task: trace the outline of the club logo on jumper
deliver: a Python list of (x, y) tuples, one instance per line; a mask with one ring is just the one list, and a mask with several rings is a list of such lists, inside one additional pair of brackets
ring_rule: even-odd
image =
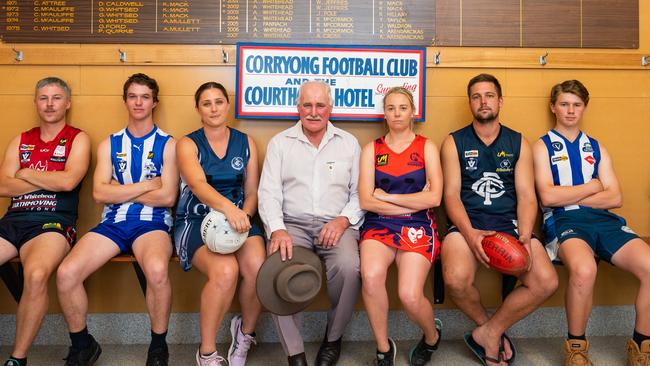
[(244, 166), (244, 162), (242, 157), (234, 157), (231, 161), (231, 167), (236, 170), (241, 170)]
[(153, 162), (149, 161), (146, 161), (144, 167), (144, 173), (145, 179), (150, 180), (158, 176), (158, 170)]
[(119, 159), (118, 162), (118, 171), (119, 173), (123, 173), (126, 171), (127, 167), (127, 161), (123, 159)]
[(21, 154), (21, 162), (25, 162), (29, 161), (31, 154), (31, 152), (29, 151), (23, 151)]
[(388, 154), (379, 154), (381, 155), (376, 155), (376, 165), (379, 166), (384, 166), (388, 164)]
[(466, 150), (468, 151), (464, 151), (464, 157), (467, 158), (477, 158), (479, 155), (478, 150)]
[(500, 163), (499, 168), (496, 169), (497, 172), (511, 172), (513, 169), (512, 164), (509, 159), (503, 159)]
[(552, 142), (551, 146), (554, 151), (561, 151), (563, 149), (563, 145), (562, 142), (556, 141), (554, 142)]
[(465, 169), (468, 170), (473, 171), (471, 170), (476, 170), (478, 165), (478, 160), (479, 159), (470, 157), (466, 159), (466, 165)]
[(594, 165), (595, 161), (594, 157), (590, 155), (584, 158), (584, 160), (588, 162), (589, 164)]
[(592, 152), (594, 151), (592, 146), (589, 142), (585, 142), (582, 148), (583, 153), (584, 152)]
[(555, 163), (562, 161), (566, 161), (568, 160), (568, 156), (564, 155), (560, 155), (562, 156), (553, 156), (551, 160), (554, 164)]
[(42, 161), (37, 161), (36, 164), (33, 164), (33, 163), (28, 167), (31, 169), (38, 171), (48, 171), (48, 165), (47, 161), (44, 161), (44, 165)]
[(407, 165), (412, 166), (416, 166), (420, 167), (424, 166), (423, 160), (419, 153), (415, 152), (414, 152), (410, 154), (410, 160), (407, 164)]
[(418, 229), (411, 227), (402, 226), (401, 231), (399, 235), (402, 242), (408, 245), (413, 248), (429, 245), (432, 237), (427, 235), (425, 230), (421, 225)]
[(484, 205), (492, 205), (492, 199), (498, 198), (502, 196), (505, 192), (505, 187), (503, 182), (500, 178), (498, 174), (494, 172), (484, 172), (483, 177), (475, 182), (471, 187), (474, 192), (480, 196), (484, 198)]
[(58, 145), (55, 149), (53, 153), (53, 156), (56, 157), (64, 157), (65, 155), (65, 145)]

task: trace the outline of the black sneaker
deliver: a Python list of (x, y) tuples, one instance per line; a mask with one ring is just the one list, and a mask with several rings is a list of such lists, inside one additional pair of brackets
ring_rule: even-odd
[(384, 353), (378, 351), (376, 355), (375, 366), (392, 366), (395, 364), (396, 354), (396, 345), (394, 341), (390, 338), (388, 338), (389, 347), (389, 351)]
[(438, 334), (438, 338), (436, 342), (432, 347), (427, 345), (425, 342), (424, 334), (420, 341), (410, 350), (409, 355), (409, 366), (422, 366), (429, 362), (432, 356), (433, 352), (437, 349), (441, 339), (441, 334), (442, 322), (436, 318), (435, 321), (435, 327)]
[(20, 363), (18, 361), (13, 358), (9, 358), (4, 364), (4, 366), (20, 366)]
[(147, 357), (146, 366), (168, 366), (169, 355), (167, 346), (163, 346), (165, 347), (160, 347), (149, 351)]
[(90, 366), (94, 364), (97, 360), (102, 352), (100, 346), (94, 338), (90, 334), (89, 336), (91, 340), (90, 346), (84, 349), (80, 350), (73, 349), (72, 347), (69, 348), (69, 352), (67, 356), (64, 360), (66, 361), (65, 366)]

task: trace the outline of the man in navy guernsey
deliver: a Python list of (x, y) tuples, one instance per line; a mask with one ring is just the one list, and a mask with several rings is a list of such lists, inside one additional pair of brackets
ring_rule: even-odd
[(597, 271), (596, 256), (632, 274), (640, 280), (640, 288), (635, 302), (636, 318), (632, 339), (627, 341), (628, 366), (650, 365), (650, 247), (629, 228), (624, 219), (607, 210), (622, 206), (621, 190), (613, 168), (612, 160), (607, 150), (597, 141), (581, 131), (580, 125), (589, 101), (589, 94), (585, 86), (578, 80), (568, 80), (551, 88), (551, 108), (556, 120), (555, 127), (539, 139), (533, 147), (534, 156), (536, 185), (544, 210), (544, 227), (547, 250), (552, 259), (560, 259), (567, 269), (569, 277), (566, 292), (566, 311), (568, 327), (568, 336), (564, 346), (565, 352), (565, 366), (591, 365), (588, 355), (589, 344), (585, 336), (588, 320), (591, 312), (593, 292)]
[(159, 129), (153, 122), (153, 111), (158, 101), (158, 86), (155, 80), (143, 74), (134, 74), (124, 83), (123, 96), (128, 113), (128, 126), (101, 142), (98, 148), (96, 169), (94, 173), (93, 196), (96, 201), (105, 204), (101, 222), (83, 237), (62, 263), (57, 273), (57, 285), (60, 301), (72, 342), (67, 359), (66, 365), (92, 365), (100, 355), (101, 349), (86, 327), (87, 297), (83, 284), (84, 280), (113, 257), (121, 253), (132, 253), (142, 268), (147, 281), (146, 301), (151, 321), (151, 340), (146, 365), (168, 365), (168, 353), (166, 337), (171, 305), (171, 286), (168, 275), (168, 264), (173, 250), (170, 237), (171, 221), (170, 207), (174, 205), (177, 196), (179, 175), (175, 162), (175, 142), (169, 135)]
[[(453, 224), (442, 245), (443, 276), (450, 296), (459, 308), (479, 326), (465, 336), (466, 343), (485, 365), (507, 365), (513, 363), (516, 353), (512, 340), (504, 334), (508, 328), (532, 312), (554, 293), (557, 287), (557, 275), (541, 243), (531, 235), (537, 211), (533, 174), (532, 154), (529, 145), (522, 135), (500, 124), (499, 111), (503, 101), (500, 84), (493, 75), (481, 74), (470, 80), (467, 90), (470, 108), (474, 118), (471, 124), (449, 135), (444, 141), (441, 152), (444, 176), (444, 200), (449, 218)], [(518, 238), (530, 255), (531, 263), (527, 271), (519, 277), (521, 284), (510, 293), (492, 316), (488, 315), (480, 300), (480, 295), (474, 284), (475, 273), (479, 264), (487, 265), (489, 259), (481, 247), (482, 238), (495, 232), (505, 232)]]
[(4, 366), (23, 366), (27, 364), (27, 352), (37, 334), (49, 303), (47, 288), (48, 280), (75, 241), (78, 197), (81, 182), (87, 171), (90, 159), (90, 141), (87, 134), (67, 124), (66, 114), (71, 105), (71, 91), (65, 81), (55, 77), (48, 77), (37, 82), (34, 101), (39, 118), (39, 126), (17, 136), (9, 143), (0, 170), (0, 196), (12, 198), (6, 214), (0, 221), (0, 265), (19, 255), (23, 266), (24, 285), (16, 316), (16, 339), (10, 358), (5, 362)]

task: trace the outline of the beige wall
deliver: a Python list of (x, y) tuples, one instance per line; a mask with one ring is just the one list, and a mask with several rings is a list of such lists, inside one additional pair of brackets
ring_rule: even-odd
[[(650, 67), (622, 69), (610, 61), (600, 62), (593, 54), (590, 60), (597, 60), (585, 70), (578, 61), (572, 68), (539, 67), (532, 63), (530, 67), (513, 66), (515, 62), (492, 62), (493, 68), (469, 67), (437, 67), (430, 63), (427, 72), (426, 97), (426, 122), (418, 125), (418, 132), (440, 144), (445, 135), (471, 121), (465, 90), (468, 79), (480, 72), (493, 73), (502, 81), (505, 99), (501, 120), (511, 127), (521, 131), (532, 142), (553, 125), (548, 106), (548, 92), (552, 85), (565, 79), (576, 78), (584, 82), (592, 96), (583, 127), (607, 147), (614, 159), (615, 169), (623, 188), (624, 207), (614, 212), (627, 218), (630, 226), (643, 236), (650, 236), (650, 79)], [(193, 106), (193, 92), (202, 82), (213, 80), (221, 82), (232, 92), (235, 86), (235, 68), (233, 64), (214, 66), (157, 66), (150, 65), (128, 66), (117, 63), (104, 65), (77, 65), (17, 64), (7, 57), (0, 60), (0, 108), (3, 112), (0, 145), (2, 152), (13, 136), (34, 125), (36, 118), (32, 101), (34, 82), (44, 76), (56, 75), (68, 81), (73, 91), (73, 105), (68, 119), (75, 125), (90, 134), (94, 150), (103, 137), (125, 126), (126, 114), (121, 98), (121, 89), (124, 81), (131, 73), (144, 72), (157, 79), (161, 87), (160, 103), (155, 112), (155, 119), (161, 128), (178, 137), (201, 126)], [(144, 312), (145, 304), (130, 265), (113, 262), (88, 279), (87, 286), (90, 297), (90, 310), (94, 312)], [(638, 283), (631, 277), (610, 266), (601, 264), (595, 298), (596, 304), (628, 304), (633, 302)], [(198, 298), (203, 279), (196, 271), (183, 274), (175, 261), (170, 269), (174, 288), (173, 310), (179, 312), (198, 312)], [(231, 104), (232, 126), (250, 134), (256, 142), (263, 158), (269, 137), (295, 123), (290, 121), (268, 121), (234, 120)], [(101, 209), (90, 197), (91, 172), (84, 181), (80, 206), (79, 230), (83, 234), (99, 220)], [(640, 24), (641, 49), (637, 50), (604, 50), (610, 55), (625, 57), (650, 53), (650, 4), (641, 1)], [(367, 122), (344, 122), (337, 125), (356, 135), (362, 145), (383, 133), (382, 124)], [(481, 270), (479, 284), (488, 293), (486, 304), (497, 305), (499, 284), (496, 274)], [(501, 54), (503, 59), (531, 54), (543, 54), (549, 50), (475, 49), (476, 54)], [(12, 56), (11, 46), (41, 53), (58, 50), (65, 46), (0, 44), (0, 56)], [(0, 285), (0, 313), (14, 313), (16, 306), (5, 287)], [(82, 52), (112, 52), (113, 46), (78, 46)], [(443, 65), (447, 54), (472, 55), (472, 49), (442, 49)], [(554, 52), (562, 53), (564, 58), (583, 54), (582, 50), (551, 50), (550, 63)], [(562, 288), (546, 305), (558, 306), (562, 304)], [(172, 46), (142, 46), (146, 50), (163, 53)], [(327, 305), (327, 299), (322, 295), (312, 308), (321, 309)], [(60, 312), (55, 295), (51, 296), (50, 312)], [(4, 198), (0, 203), (0, 212), (4, 212), (8, 201)], [(395, 282), (390, 280), (389, 291), (395, 293)], [(560, 268), (562, 283), (566, 283), (565, 271)], [(392, 298), (391, 304), (397, 308), (399, 303)], [(586, 50), (587, 56), (599, 51)], [(434, 50), (429, 48), (429, 60)]]

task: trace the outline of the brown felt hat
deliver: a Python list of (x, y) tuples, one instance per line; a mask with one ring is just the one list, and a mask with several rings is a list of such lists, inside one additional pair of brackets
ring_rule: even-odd
[(301, 311), (311, 303), (320, 290), (322, 279), (322, 265), (318, 256), (312, 251), (308, 249), (294, 246), (291, 260), (282, 261), (279, 250), (267, 258), (258, 271), (256, 287), (257, 295), (262, 305), (271, 312), (277, 315), (290, 315)]

